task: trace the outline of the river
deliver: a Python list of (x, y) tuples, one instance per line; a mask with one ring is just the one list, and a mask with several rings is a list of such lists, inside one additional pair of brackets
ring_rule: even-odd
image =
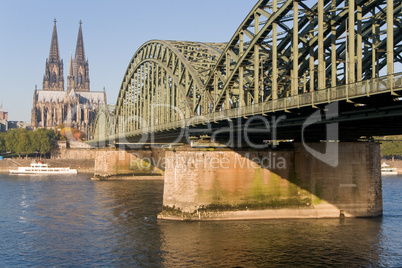
[(384, 216), (380, 218), (362, 219), (325, 219), (203, 222), (173, 222), (157, 220), (157, 215), (162, 206), (163, 181), (91, 181), (87, 175), (63, 176), (16, 176), (0, 175), (0, 267), (290, 267), (294, 266), (301, 267), (402, 267), (402, 176), (383, 177)]

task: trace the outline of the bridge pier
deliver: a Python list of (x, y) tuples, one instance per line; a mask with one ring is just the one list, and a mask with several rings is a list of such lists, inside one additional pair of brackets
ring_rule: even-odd
[(247, 219), (296, 218), (374, 217), (382, 215), (382, 192), (379, 145), (375, 143), (338, 143), (339, 162), (334, 167), (319, 160), (310, 153), (312, 149), (325, 153), (326, 143), (308, 143), (309, 152), (302, 143), (292, 144), (290, 148), (271, 150), (231, 149), (207, 149), (183, 147), (165, 151), (165, 182), (163, 202), (163, 209), (158, 218), (173, 220), (224, 220)]
[(146, 148), (126, 150), (121, 150), (113, 148), (106, 148), (102, 149), (98, 149), (95, 154), (95, 170), (93, 180), (122, 180), (145, 179), (159, 179), (163, 180), (164, 168), (164, 150), (160, 148)]

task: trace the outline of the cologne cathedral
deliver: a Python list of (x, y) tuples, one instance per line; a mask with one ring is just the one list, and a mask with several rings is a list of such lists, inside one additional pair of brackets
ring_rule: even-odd
[(70, 126), (75, 127), (84, 133), (90, 132), (92, 124), (95, 119), (96, 112), (99, 107), (106, 104), (106, 92), (90, 92), (89, 65), (85, 57), (82, 29), (82, 23), (80, 22), (75, 54), (74, 58), (70, 57), (67, 79), (67, 90), (64, 89), (63, 61), (60, 57), (57, 34), (56, 23), (55, 19), (54, 24), (49, 57), (46, 61), (45, 72), (42, 90), (35, 88), (33, 99), (33, 105), (31, 122), (32, 128), (55, 128), (60, 124), (64, 124)]

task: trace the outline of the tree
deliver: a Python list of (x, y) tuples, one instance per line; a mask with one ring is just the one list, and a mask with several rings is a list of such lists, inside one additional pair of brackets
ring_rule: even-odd
[(402, 136), (388, 136), (380, 138), (381, 142), (381, 147), (380, 145), (381, 150), (381, 154), (383, 157), (390, 158), (394, 159), (394, 157), (398, 157), (398, 158), (402, 157)]
[(36, 137), (37, 146), (36, 150), (40, 152), (42, 156), (50, 152), (54, 147), (54, 142), (55, 134), (53, 130), (38, 129), (37, 131), (35, 139)]
[(21, 156), (22, 155), (20, 154), (25, 153), (27, 157), (27, 153), (29, 150), (30, 143), (29, 138), (28, 130), (23, 128), (17, 128), (19, 129), (15, 129), (14, 134), (15, 132), (15, 137), (14, 152), (17, 153), (20, 158)]
[(29, 148), (30, 146), (29, 135), (27, 130), (22, 128), (18, 131), (17, 136), (17, 146), (15, 147), (15, 151), (21, 158), (21, 154), (24, 153), (26, 154), (26, 159), (28, 156), (28, 151), (30, 151)]
[(11, 151), (15, 152), (16, 142), (17, 144), (16, 135), (16, 129), (10, 129), (12, 130), (8, 130), (5, 136), (5, 143), (6, 149), (7, 151)]
[(74, 140), (81, 141), (86, 138), (86, 137), (85, 133), (82, 132), (76, 128), (72, 127), (65, 127), (64, 125), (60, 125), (57, 127), (60, 132), (58, 132), (56, 138), (59, 140)]
[(8, 131), (5, 137), (5, 141), (6, 149), (13, 152), (17, 153), (20, 158), (22, 153), (26, 153), (29, 149), (30, 144), (28, 135), (28, 130), (21, 128), (17, 128), (19, 129), (13, 129)]
[[(54, 144), (55, 134), (53, 130), (40, 129), (33, 131), (29, 131), (26, 129), (21, 128), (9, 130), (4, 137), (4, 141), (5, 149), (17, 153), (20, 158), (24, 152), (27, 158), (29, 154), (31, 154), (37, 151), (44, 155), (48, 153), (54, 148)], [(0, 151), (1, 149), (1, 140), (2, 140), (0, 135)]]
[(7, 150), (6, 147), (5, 138), (6, 134), (7, 133), (3, 132), (1, 133), (0, 134), (0, 152), (5, 152)]
[(32, 153), (37, 152), (39, 152), (39, 146), (38, 131), (37, 130), (35, 131), (30, 132), (29, 138), (32, 150)]

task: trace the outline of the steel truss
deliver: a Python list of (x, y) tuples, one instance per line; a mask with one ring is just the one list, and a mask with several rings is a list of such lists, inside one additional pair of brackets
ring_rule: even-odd
[[(156, 127), (161, 131), (169, 129), (171, 123), (190, 118), (274, 101), (285, 98), (378, 78), (381, 70), (386, 69), (386, 75), (394, 75), (394, 62), (402, 62), (402, 1), (380, 0), (341, 1), (337, 0), (320, 0), (310, 8), (300, 0), (271, 1), (259, 0), (227, 44), (152, 40), (140, 47), (131, 60), (123, 79), (114, 113), (115, 119), (112, 130), (104, 130), (111, 134), (115, 131), (117, 137), (134, 135), (140, 130), (149, 132)], [(97, 120), (96, 129), (104, 129), (105, 124)], [(100, 138), (101, 130), (97, 130), (95, 137)]]
[(99, 107), (94, 121), (94, 125), (95, 127), (91, 138), (95, 140), (100, 140), (105, 142), (109, 140), (109, 138), (114, 136), (115, 132), (115, 116), (114, 118), (115, 106), (113, 105), (104, 105)]

